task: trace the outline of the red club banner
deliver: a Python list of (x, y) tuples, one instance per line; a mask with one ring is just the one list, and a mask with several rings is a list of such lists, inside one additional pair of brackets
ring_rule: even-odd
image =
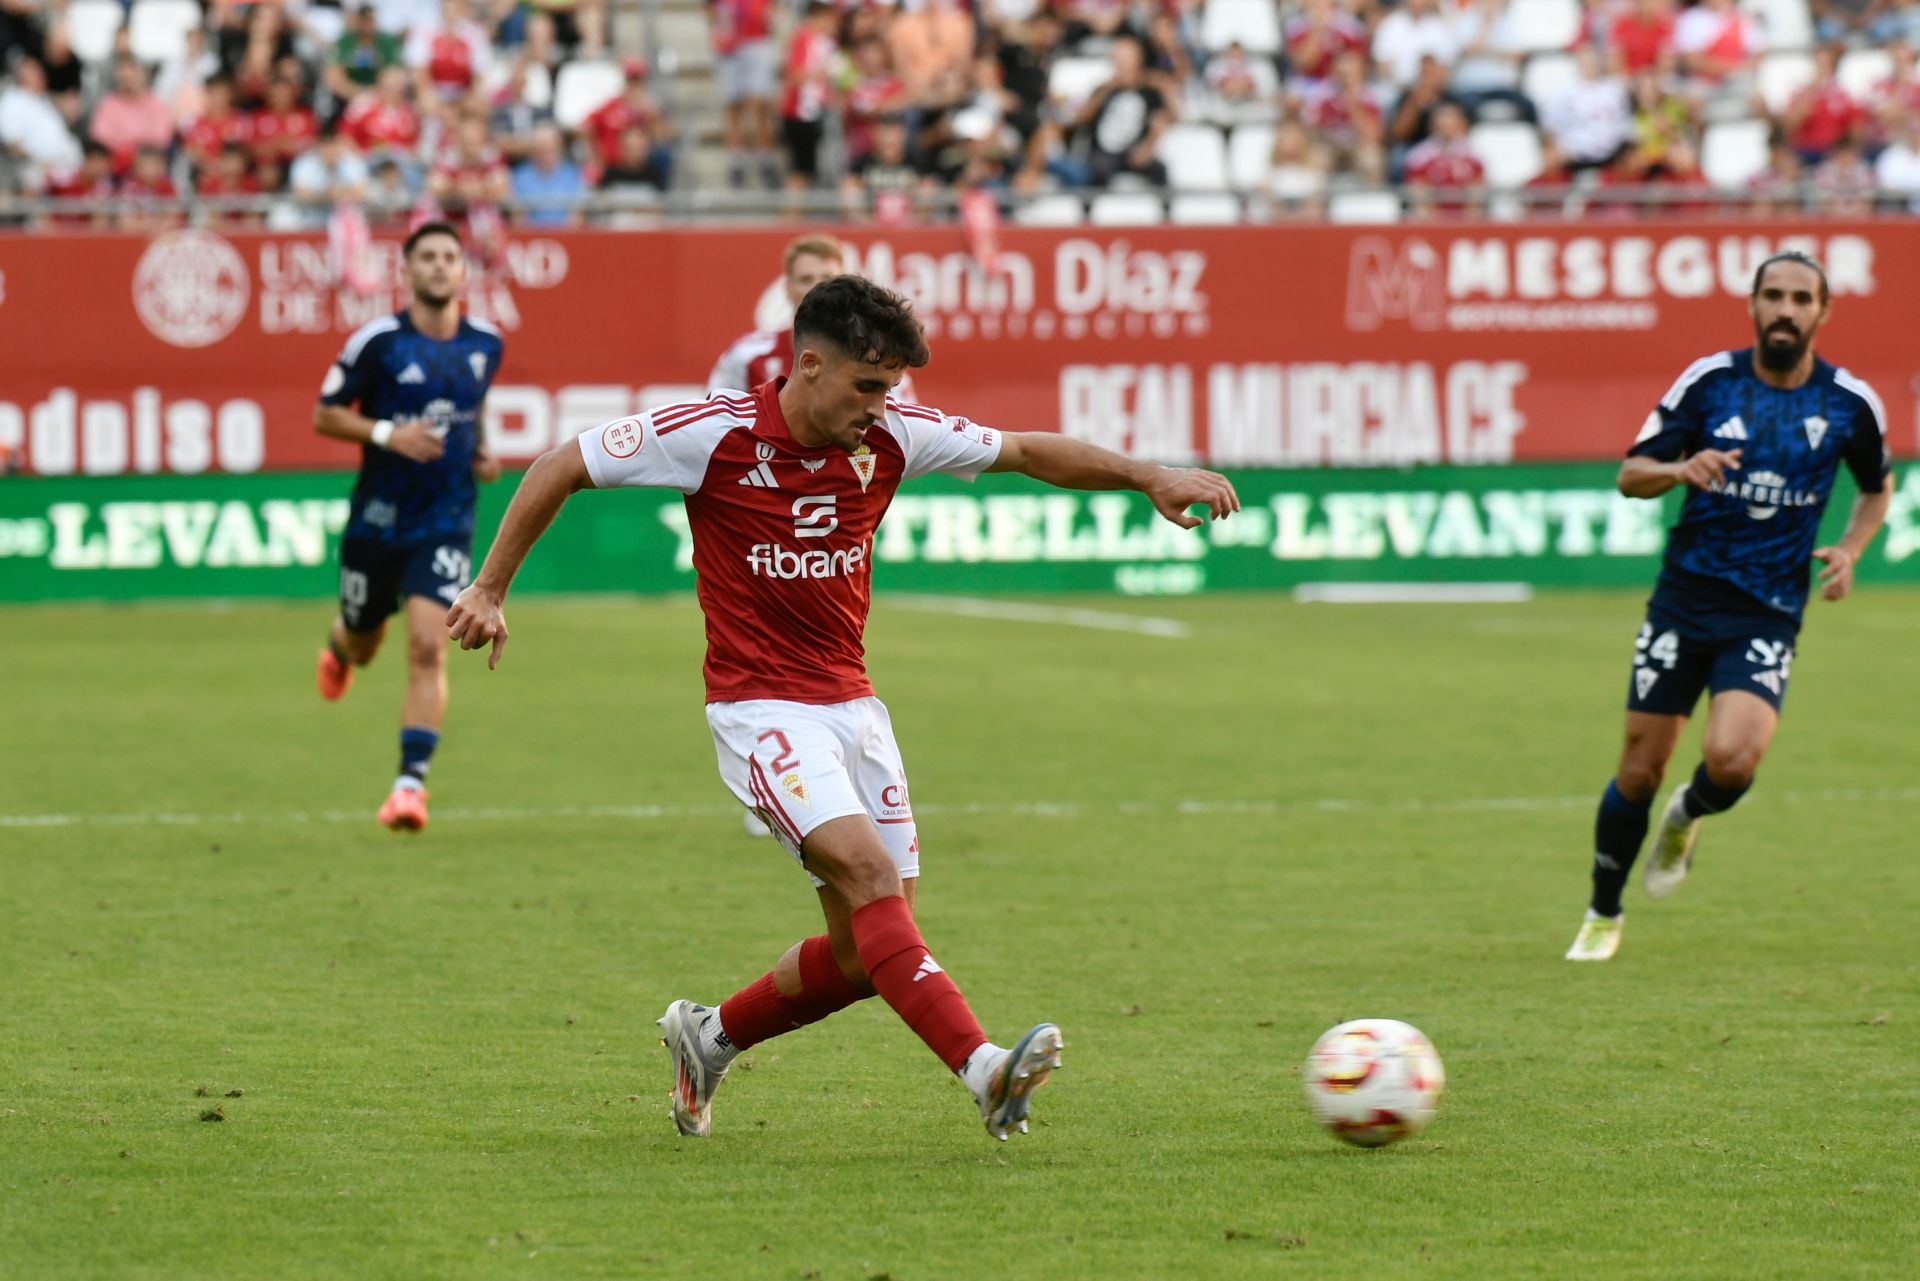
[[(1371, 466), (1615, 458), (1676, 375), (1700, 354), (1752, 341), (1742, 303), (1758, 261), (1777, 248), (1806, 248), (1828, 265), (1835, 305), (1820, 350), (1870, 382), (1886, 403), (1896, 453), (1920, 453), (1915, 379), (1920, 367), (1904, 299), (1920, 274), (1920, 224), (1888, 222), (1605, 222), (1558, 225), (1449, 223), (1412, 226), (1000, 230), (990, 273), (981, 269), (963, 229), (849, 229), (855, 268), (910, 297), (928, 327), (935, 358), (916, 378), (922, 398), (994, 426), (1056, 430), (1165, 461), (1247, 466)], [(0, 236), (0, 446), (40, 474), (186, 473), (351, 467), (355, 452), (312, 433), (311, 409), (327, 365), (359, 324), (406, 303), (397, 242), (376, 242), (372, 295), (346, 288), (322, 237), (188, 231), (148, 238), (77, 234)], [(785, 310), (777, 276), (788, 230), (676, 230), (523, 235), (472, 285), (470, 306), (507, 332), (507, 354), (488, 405), (495, 450), (519, 461), (596, 422), (697, 393), (716, 357), (736, 337)]]

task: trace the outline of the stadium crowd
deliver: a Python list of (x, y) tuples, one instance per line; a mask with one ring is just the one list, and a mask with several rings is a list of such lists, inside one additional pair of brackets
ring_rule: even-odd
[[(1339, 189), (1401, 183), (1416, 212), (1482, 208), (1486, 189), (1536, 195), (1541, 206), (1584, 213), (1716, 208), (1737, 190), (1747, 206), (1857, 214), (1920, 200), (1920, 5), (1875, 0), (1696, 0), (1222, 0), (797, 0), (706, 0), (711, 65), (724, 128), (728, 187), (842, 191), (847, 213), (908, 220), (939, 192), (975, 188), (1015, 193), (1136, 187), (1239, 188), (1269, 215), (1318, 214)], [(450, 215), (485, 235), (510, 219), (539, 226), (574, 223), (589, 191), (644, 196), (673, 188), (684, 139), (655, 95), (645, 59), (611, 57), (607, 0), (0, 0), (0, 192), (118, 200), (52, 218), (146, 228), (181, 219), (174, 195), (207, 198), (214, 220), (243, 225), (263, 218), (261, 202), (219, 200), (276, 192), (275, 225), (323, 225), (343, 206), (379, 223)], [(557, 111), (570, 63), (597, 102)]]

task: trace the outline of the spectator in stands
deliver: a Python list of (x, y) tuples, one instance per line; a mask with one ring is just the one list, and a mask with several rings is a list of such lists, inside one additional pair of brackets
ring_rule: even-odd
[(786, 187), (795, 192), (813, 187), (820, 175), (819, 152), (825, 129), (826, 114), (834, 96), (833, 78), (839, 48), (833, 33), (836, 22), (835, 10), (829, 0), (810, 0), (804, 16), (790, 38), (782, 79), (781, 112), (782, 143), (787, 157)]
[(606, 0), (525, 0), (529, 4), (547, 14), (553, 21), (556, 41), (561, 47), (574, 51), (583, 59), (598, 59), (606, 50)]
[(1818, 209), (1829, 216), (1862, 217), (1872, 213), (1873, 196), (1878, 184), (1874, 167), (1866, 159), (1857, 136), (1849, 135), (1840, 139), (1812, 175), (1811, 183), (1819, 202)]
[(257, 3), (235, 11), (241, 15), (234, 25), (222, 25), (219, 34), (219, 62), (235, 79), (235, 102), (244, 110), (256, 110), (264, 104), (275, 76), (305, 80), (304, 69), (297, 57), (293, 39), (280, 4)]
[(1365, 53), (1370, 46), (1366, 27), (1352, 16), (1336, 7), (1333, 0), (1306, 0), (1301, 12), (1285, 27), (1285, 48), (1292, 75), (1306, 87), (1331, 77), (1334, 58), (1348, 50)]
[(67, 173), (79, 168), (82, 157), (80, 144), (48, 94), (44, 70), (36, 58), (22, 53), (12, 67), (13, 83), (0, 92), (0, 147), (20, 169), (19, 188), (32, 193), (43, 189), (49, 173)]
[(1464, 111), (1464, 104), (1452, 94), (1448, 86), (1449, 70), (1446, 64), (1433, 56), (1423, 58), (1416, 81), (1402, 95), (1395, 106), (1387, 134), (1390, 145), (1403, 150), (1418, 145), (1430, 136), (1433, 113), (1442, 105), (1452, 105)]
[(288, 172), (288, 185), (292, 193), (301, 203), (307, 226), (324, 227), (334, 206), (342, 204), (358, 205), (364, 201), (370, 177), (368, 168), (348, 137), (331, 124), (320, 133), (312, 146), (294, 159)]
[(1674, 216), (1694, 216), (1715, 212), (1714, 193), (1701, 168), (1698, 150), (1690, 138), (1684, 136), (1670, 142), (1657, 173), (1649, 172), (1646, 176), (1657, 181), (1658, 200), (1647, 207), (1649, 212)]
[(778, 186), (778, 168), (773, 139), (773, 103), (778, 81), (778, 53), (772, 38), (772, 0), (708, 0), (711, 42), (715, 57), (715, 72), (724, 113), (729, 184), (737, 189), (746, 187), (752, 167), (757, 163), (769, 186)]
[(1903, 208), (1908, 212), (1920, 212), (1920, 117), (1910, 112), (1899, 116), (1891, 125), (1891, 140), (1875, 160), (1875, 177), (1879, 187), (1908, 196)]
[(294, 160), (311, 148), (319, 132), (314, 113), (299, 102), (299, 86), (289, 78), (277, 77), (269, 84), (265, 109), (253, 115), (250, 143), (256, 162), (263, 174), (263, 184), (277, 190), (281, 183), (265, 178), (268, 169), (282, 174)]
[(995, 55), (999, 63), (1002, 86), (1017, 102), (1008, 115), (1008, 120), (1029, 142), (1049, 115), (1050, 75), (1061, 32), (1061, 24), (1051, 9), (1039, 9), (1027, 21), (1003, 24), (997, 33)]
[(665, 190), (667, 183), (666, 173), (654, 151), (647, 131), (642, 125), (634, 124), (623, 130), (619, 139), (619, 150), (613, 162), (606, 165), (602, 171), (598, 185), (600, 190), (611, 193), (658, 192)]
[(1523, 185), (1527, 195), (1526, 213), (1536, 217), (1578, 216), (1582, 203), (1573, 187), (1577, 176), (1564, 150), (1549, 136), (1542, 140), (1539, 172)]
[(1557, 143), (1569, 168), (1575, 172), (1609, 166), (1623, 154), (1634, 135), (1634, 114), (1625, 85), (1615, 76), (1606, 73), (1599, 52), (1589, 47), (1576, 54), (1577, 77), (1542, 105), (1541, 122)]
[[(91, 200), (107, 200), (116, 195), (117, 184), (114, 176), (112, 154), (104, 145), (90, 139), (82, 143), (82, 160), (79, 168), (70, 174), (49, 174), (46, 190), (47, 195), (56, 199)], [(110, 215), (102, 210), (83, 214), (57, 215), (55, 225), (104, 227), (111, 222)]]
[(664, 113), (647, 88), (648, 66), (644, 59), (630, 58), (623, 62), (624, 84), (621, 93), (594, 110), (583, 123), (583, 131), (594, 144), (603, 163), (613, 164), (623, 152), (623, 136), (628, 128), (638, 125), (645, 130), (648, 142), (649, 163), (661, 166), (664, 173), (670, 170), (672, 155), (667, 143), (672, 133)]
[[(1484, 166), (1467, 143), (1468, 119), (1464, 110), (1453, 102), (1442, 102), (1432, 110), (1431, 135), (1407, 154), (1404, 181), (1412, 201), (1412, 210), (1416, 215), (1475, 211), (1481, 206), (1478, 196), (1466, 194), (1458, 189), (1477, 187), (1484, 182)], [(1447, 193), (1436, 197), (1432, 193), (1435, 188)]]
[(399, 224), (408, 210), (413, 204), (417, 194), (409, 185), (406, 172), (391, 155), (383, 155), (373, 161), (371, 182), (366, 202), (366, 211), (370, 224), (377, 227), (387, 227)]
[(233, 84), (227, 76), (219, 75), (209, 80), (204, 88), (202, 113), (180, 132), (180, 142), (185, 153), (197, 171), (203, 174), (211, 172), (229, 145), (251, 145), (253, 131), (252, 118), (236, 110), (233, 101)]
[(418, 146), (421, 135), (421, 120), (408, 98), (412, 79), (404, 66), (388, 65), (382, 69), (373, 88), (358, 92), (348, 104), (340, 119), (340, 125), (359, 149), (370, 157), (390, 152), (411, 153)]
[[(224, 144), (217, 156), (200, 169), (195, 185), (196, 192), (200, 197), (223, 198), (249, 197), (260, 194), (260, 187), (252, 172), (251, 156), (246, 146), (237, 141)], [(241, 210), (225, 210), (210, 215), (212, 224), (219, 227), (238, 228), (258, 225), (262, 220), (258, 213)]]
[(293, 9), (293, 16), (300, 31), (320, 50), (332, 48), (346, 29), (347, 21), (345, 5), (349, 0), (302, 0)]
[(1754, 61), (1763, 47), (1760, 30), (1752, 18), (1738, 9), (1736, 0), (1703, 0), (1682, 12), (1675, 24), (1673, 42), (1679, 65), (1688, 77), (1707, 86), (1719, 86), (1732, 81), (1743, 85), (1751, 79)]
[(848, 213), (870, 211), (876, 220), (887, 225), (903, 225), (913, 220), (914, 195), (934, 185), (924, 168), (909, 156), (907, 123), (901, 115), (888, 115), (875, 122), (870, 151), (854, 162), (842, 184)]
[(1077, 125), (1087, 138), (1089, 178), (1094, 185), (1105, 186), (1118, 174), (1133, 174), (1159, 186), (1166, 184), (1166, 166), (1154, 156), (1158, 141), (1174, 117), (1174, 109), (1162, 92), (1145, 77), (1144, 51), (1137, 37), (1122, 35), (1112, 46), (1113, 76), (1091, 95), (1081, 112)]
[(1675, 145), (1687, 142), (1695, 131), (1694, 111), (1690, 103), (1680, 95), (1668, 91), (1660, 77), (1651, 71), (1634, 77), (1632, 88), (1634, 119), (1634, 136), (1631, 148), (1618, 167), (1624, 177), (1635, 182), (1660, 175), (1668, 161), (1668, 153)]
[(1873, 88), (1864, 104), (1874, 117), (1881, 137), (1891, 136), (1902, 118), (1920, 109), (1920, 76), (1916, 76), (1916, 58), (1913, 46), (1904, 40), (1889, 44), (1887, 51), (1893, 60), (1890, 74)]
[(113, 155), (116, 172), (123, 172), (132, 166), (136, 152), (143, 146), (161, 149), (163, 156), (173, 137), (173, 119), (165, 104), (149, 89), (144, 68), (129, 55), (115, 59), (113, 71), (113, 90), (101, 99), (94, 109), (88, 135), (107, 147)]
[(332, 58), (325, 71), (326, 85), (339, 102), (349, 102), (361, 92), (375, 87), (386, 68), (401, 65), (403, 58), (402, 45), (397, 38), (379, 29), (374, 6), (362, 2), (355, 10), (350, 26), (335, 42)]
[(1431, 57), (1450, 65), (1460, 50), (1452, 23), (1439, 11), (1438, 0), (1403, 0), (1376, 27), (1372, 44), (1372, 53), (1382, 76), (1389, 84), (1403, 89), (1413, 84), (1418, 76), (1423, 59)]
[(154, 91), (168, 106), (175, 121), (195, 119), (204, 111), (206, 82), (221, 72), (218, 57), (207, 47), (206, 32), (196, 26), (186, 32), (182, 48), (171, 58), (162, 63), (154, 80)]
[(37, 59), (43, 68), (49, 98), (70, 126), (77, 127), (84, 112), (83, 84), (84, 66), (72, 50), (64, 20), (56, 19), (49, 24)]
[(1367, 81), (1364, 54), (1349, 49), (1336, 57), (1332, 78), (1303, 97), (1301, 108), (1302, 120), (1315, 132), (1322, 154), (1334, 172), (1351, 174), (1374, 184), (1383, 179), (1385, 169), (1383, 112), (1377, 96)]
[(485, 115), (466, 114), (459, 120), (454, 132), (452, 146), (444, 150), (436, 160), (427, 182), (427, 191), (445, 209), (453, 210), (474, 204), (499, 205), (510, 197), (512, 186), (511, 173), (489, 134)]
[(936, 109), (954, 106), (966, 95), (974, 45), (974, 27), (971, 18), (952, 0), (923, 0), (917, 9), (896, 15), (887, 28), (886, 41), (894, 69), (904, 83), (908, 101), (919, 109)]
[(1065, 0), (1059, 7), (1065, 20), (1064, 43), (1070, 47), (1079, 46), (1083, 41), (1110, 39), (1118, 35), (1126, 24), (1132, 5), (1126, 0)]
[(404, 49), (404, 62), (415, 72), (418, 98), (422, 104), (458, 101), (486, 78), (492, 66), (492, 43), (486, 28), (474, 19), (468, 0), (442, 0), (442, 13), (438, 20), (412, 28)]
[(1672, 74), (1675, 64), (1674, 34), (1676, 22), (1666, 0), (1633, 0), (1632, 6), (1613, 20), (1607, 38), (1613, 73), (1629, 79), (1644, 72), (1654, 72), (1664, 76)]
[(844, 137), (847, 160), (850, 167), (872, 151), (875, 131), (880, 120), (901, 113), (909, 106), (905, 82), (892, 70), (886, 44), (877, 36), (866, 36), (853, 49), (851, 81), (846, 93)]
[(1178, 102), (1195, 75), (1195, 67), (1173, 19), (1165, 10), (1158, 10), (1152, 17), (1143, 43), (1147, 73), (1170, 101)]
[(178, 211), (160, 208), (177, 200), (178, 192), (168, 173), (166, 149), (162, 146), (143, 145), (138, 148), (130, 170), (121, 183), (118, 192), (121, 206), (116, 225), (121, 230), (149, 233), (180, 225), (182, 218)]
[(541, 124), (533, 130), (531, 155), (513, 169), (512, 196), (522, 207), (520, 221), (526, 226), (553, 227), (574, 225), (579, 221), (578, 204), (588, 190), (581, 168), (566, 156), (564, 138), (559, 128), (552, 124)]
[(1752, 213), (1772, 213), (1781, 214), (1798, 212), (1802, 209), (1801, 188), (1804, 174), (1798, 156), (1784, 132), (1775, 127), (1769, 135), (1769, 160), (1767, 166), (1748, 180), (1746, 187), (1751, 199), (1746, 209)]
[(1827, 43), (1814, 52), (1815, 72), (1813, 80), (1794, 95), (1782, 115), (1781, 122), (1788, 131), (1803, 163), (1810, 167), (1817, 166), (1834, 147), (1867, 124), (1866, 112), (1841, 85), (1837, 73), (1842, 47)]
[(1822, 42), (1881, 44), (1911, 35), (1909, 6), (1889, 0), (1812, 0), (1810, 8), (1815, 21), (1816, 38)]
[(1266, 183), (1264, 207), (1270, 217), (1318, 217), (1323, 210), (1328, 180), (1326, 159), (1314, 149), (1307, 128), (1298, 119), (1284, 119), (1276, 127)]
[(44, 40), (39, 19), (41, 6), (34, 0), (0, 0), (0, 50), (39, 60), (44, 54)]
[(1271, 60), (1249, 56), (1241, 43), (1236, 39), (1225, 49), (1207, 61), (1203, 79), (1208, 88), (1235, 119), (1270, 117), (1279, 95), (1279, 81)]

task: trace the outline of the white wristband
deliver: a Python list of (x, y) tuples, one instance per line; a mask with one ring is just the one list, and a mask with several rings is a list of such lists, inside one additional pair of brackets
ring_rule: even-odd
[(387, 448), (395, 429), (394, 423), (389, 420), (378, 420), (371, 430), (369, 439), (370, 443), (379, 448)]

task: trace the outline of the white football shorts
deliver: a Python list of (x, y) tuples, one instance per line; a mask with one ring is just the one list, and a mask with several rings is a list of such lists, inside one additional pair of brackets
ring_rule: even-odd
[[(778, 700), (757, 700), (705, 705), (722, 779), (735, 798), (763, 820), (783, 847), (804, 867), (800, 846), (808, 834), (830, 820), (860, 813), (871, 817), (903, 880), (919, 875), (919, 849), (904, 768), (886, 707), (876, 698), (868, 697), (838, 704), (814, 705)], [(816, 888), (823, 883), (808, 873)]]

